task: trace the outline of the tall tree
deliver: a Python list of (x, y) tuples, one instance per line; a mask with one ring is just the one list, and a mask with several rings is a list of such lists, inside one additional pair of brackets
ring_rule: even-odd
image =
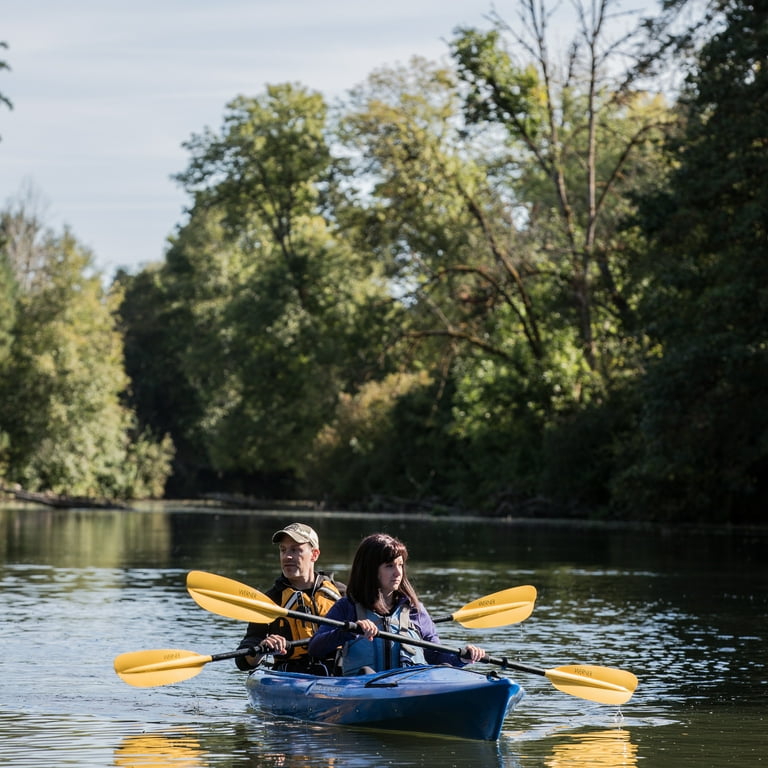
[(653, 156), (670, 118), (663, 100), (641, 89), (632, 74), (617, 64), (638, 32), (611, 24), (615, 0), (575, 4), (575, 32), (565, 61), (560, 64), (551, 52), (550, 22), (554, 11), (544, 3), (519, 0), (519, 23), (509, 24), (496, 13), (492, 30), (458, 29), (451, 48), (466, 87), (466, 118), (487, 134), (490, 129), (499, 141), (493, 175), (515, 208), (518, 225), (527, 233), (536, 255), (535, 274), (548, 277), (548, 305), (540, 307), (551, 319), (558, 315), (580, 349), (583, 371), (575, 383), (585, 395), (591, 389), (601, 392), (627, 363), (631, 371), (638, 361), (633, 310), (639, 292), (627, 260), (636, 247), (637, 233), (628, 232), (623, 224), (631, 211), (629, 193), (652, 181)]
[[(191, 159), (187, 170), (178, 177), (194, 200), (189, 220), (180, 231), (157, 278), (165, 317), (173, 319), (166, 346), (175, 350), (176, 374), (184, 381), (181, 391), (194, 394), (177, 427), (191, 446), (205, 446), (203, 464), (213, 473), (254, 478), (295, 474), (313, 438), (334, 408), (340, 392), (363, 379), (374, 362), (381, 315), (389, 304), (376, 268), (351, 246), (327, 208), (331, 196), (333, 163), (326, 137), (327, 107), (319, 94), (288, 84), (268, 87), (258, 98), (239, 97), (229, 104), (220, 134), (208, 131), (188, 141)], [(163, 401), (173, 402), (173, 390)]]
[(669, 189), (645, 202), (647, 228), (653, 239), (653, 260), (646, 266), (653, 279), (644, 310), (661, 351), (641, 387), (643, 410), (636, 437), (637, 456), (617, 484), (619, 499), (630, 508), (649, 507), (659, 516), (724, 521), (763, 520), (768, 460), (768, 402), (763, 384), (768, 374), (768, 144), (768, 13), (765, 8), (738, 0), (711, 3), (717, 27), (701, 50), (680, 104), (685, 130), (670, 146), (672, 171)]
[(17, 284), (12, 344), (0, 378), (0, 430), (5, 436), (0, 463), (0, 475), (31, 490), (49, 490), (63, 494), (114, 497), (160, 495), (168, 469), (169, 444), (157, 444), (135, 433), (132, 414), (122, 405), (121, 396), (128, 384), (123, 368), (122, 340), (116, 329), (114, 314), (117, 298), (104, 292), (102, 277), (93, 267), (92, 256), (67, 230), (59, 236), (46, 229), (34, 215), (22, 207), (3, 215), (4, 253)]
[(136, 275), (121, 272), (116, 276), (115, 289), (121, 297), (119, 312), (119, 326), (124, 339), (125, 369), (131, 381), (125, 400), (136, 414), (138, 429), (161, 435), (172, 435), (174, 448), (173, 471), (166, 486), (167, 495), (187, 497), (198, 492), (196, 472), (207, 465), (205, 458), (205, 435), (196, 426), (200, 419), (201, 408), (195, 390), (181, 366), (186, 345), (194, 346), (200, 341), (190, 308), (184, 297), (170, 291), (161, 267), (148, 266)]
[[(362, 160), (358, 165), (357, 186), (372, 190), (362, 203), (366, 211), (366, 231), (403, 303), (409, 307), (410, 325), (405, 335), (406, 339), (446, 339), (443, 351), (465, 345), (513, 363), (514, 349), (521, 344), (533, 358), (539, 358), (542, 352), (538, 321), (523, 274), (526, 260), (509, 211), (487, 181), (488, 170), (480, 153), (474, 152), (462, 137), (457, 82), (450, 71), (415, 58), (408, 67), (380, 69), (355, 91), (343, 121), (342, 137)], [(507, 339), (489, 333), (493, 308), (509, 314), (513, 331)]]
[[(400, 440), (421, 446), (420, 454), (433, 456), (432, 466), (420, 474), (415, 469), (426, 464), (418, 459), (410, 463), (412, 487), (427, 495), (452, 495), (474, 488), (473, 500), (514, 475), (521, 484), (521, 445), (535, 455), (534, 434), (559, 382), (543, 375), (547, 346), (542, 335), (539, 289), (531, 278), (536, 256), (520, 229), (505, 191), (492, 177), (485, 143), (466, 140), (456, 79), (451, 71), (416, 58), (407, 67), (385, 68), (374, 73), (354, 93), (343, 119), (341, 135), (356, 163), (356, 186), (367, 193), (360, 196), (364, 232), (394, 285), (393, 295), (401, 304), (399, 363), (403, 371), (429, 370), (434, 380), (421, 383), (422, 393), (411, 391), (390, 405), (400, 410)], [(411, 433), (401, 427), (406, 423), (415, 425), (420, 417), (430, 422)], [(496, 471), (501, 462), (508, 468), (504, 479)], [(393, 457), (410, 455), (405, 444)], [(370, 455), (383, 456), (384, 450), (372, 447)], [(418, 409), (419, 413), (405, 414), (407, 407)], [(493, 440), (491, 430), (505, 438)], [(423, 406), (431, 398), (431, 411)]]
[[(17, 287), (12, 266), (4, 240), (0, 240), (0, 371), (7, 360), (13, 338), (12, 333), (15, 320), (16, 308), (16, 295)], [(0, 225), (0, 233), (4, 232), (4, 226)]]
[(641, 289), (631, 268), (631, 256), (640, 246), (638, 231), (627, 224), (634, 207), (629, 194), (652, 182), (659, 155), (657, 145), (670, 118), (662, 100), (606, 81), (598, 41), (603, 33), (600, 16), (595, 30), (582, 16), (582, 32), (592, 44), (587, 57), (574, 53), (566, 73), (551, 68), (543, 36), (546, 26), (542, 20), (538, 48), (522, 48), (531, 61), (517, 66), (503, 44), (503, 22), (489, 33), (460, 29), (453, 46), (460, 83), (450, 71), (416, 60), (410, 67), (378, 71), (353, 96), (342, 134), (358, 163), (371, 240), (378, 240), (376, 251), (397, 284), (408, 318), (402, 338), (424, 340), (419, 361), (451, 385), (434, 391), (452, 393), (454, 421), (448, 431), (463, 444), (467, 487), (514, 486), (519, 496), (535, 493), (545, 430), (592, 398), (603, 398), (614, 381), (633, 374), (643, 359), (633, 312)]

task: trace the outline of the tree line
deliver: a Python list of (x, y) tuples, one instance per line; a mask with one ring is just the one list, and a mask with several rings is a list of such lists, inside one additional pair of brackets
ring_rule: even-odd
[(766, 365), (766, 163), (768, 14), (746, 2), (711, 2), (689, 22), (690, 2), (669, 2), (655, 18), (626, 21), (614, 0), (575, 5), (574, 38), (568, 49), (551, 49), (550, 18), (542, 5), (520, 0), (514, 25), (494, 12), (486, 29), (456, 28), (449, 44), (449, 64), (419, 60), (375, 71), (337, 105), (298, 83), (273, 84), (254, 96), (237, 96), (226, 106), (221, 128), (194, 134), (186, 144), (189, 166), (177, 175), (191, 201), (161, 263), (117, 276), (107, 290), (72, 234), (45, 233), (24, 205), (2, 214), (0, 304), (0, 477), (28, 488), (129, 497), (223, 492), (263, 498), (311, 498), (329, 506), (380, 509), (411, 507), (501, 515), (575, 515), (671, 521), (760, 522), (768, 445), (763, 381)]

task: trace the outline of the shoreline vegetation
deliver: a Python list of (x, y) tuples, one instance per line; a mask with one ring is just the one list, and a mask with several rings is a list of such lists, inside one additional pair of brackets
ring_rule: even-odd
[[(357, 506), (360, 511), (384, 514), (403, 513), (424, 514), (430, 516), (449, 516), (460, 517), (469, 515), (487, 518), (506, 517), (511, 512), (517, 517), (552, 517), (551, 506), (546, 500), (535, 499), (514, 506), (504, 503), (492, 513), (480, 515), (462, 507), (448, 505), (436, 499), (415, 499), (377, 494)], [(205, 493), (190, 501), (194, 503), (204, 502), (217, 504), (232, 509), (312, 511), (317, 512), (327, 511), (325, 501), (307, 499), (301, 500), (270, 499), (234, 493)], [(85, 496), (71, 496), (50, 491), (36, 492), (26, 490), (17, 485), (11, 486), (0, 484), (0, 494), (12, 496), (18, 500), (58, 508), (71, 508), (132, 509), (128, 502), (113, 499)], [(157, 499), (150, 501), (176, 503), (177, 499)], [(563, 510), (558, 510), (560, 516)]]
[(309, 518), (330, 517), (339, 519), (367, 517), (391, 521), (440, 518), (446, 521), (462, 521), (477, 520), (540, 527), (586, 529), (614, 529), (640, 532), (667, 529), (690, 533), (716, 532), (763, 536), (768, 535), (768, 525), (749, 523), (719, 523), (640, 520), (572, 514), (550, 507), (549, 514), (531, 514), (531, 507), (518, 509), (508, 508), (504, 514), (488, 514), (420, 501), (388, 497), (366, 507), (346, 508), (328, 507), (322, 502), (305, 499), (295, 500), (257, 498), (240, 494), (212, 493), (189, 499), (136, 499), (132, 503), (103, 499), (31, 492), (0, 484), (0, 506), (10, 496), (25, 504), (41, 505), (62, 510), (95, 510), (142, 511), (148, 504), (151, 508), (180, 506), (197, 511), (231, 513), (257, 513), (262, 515), (277, 516), (287, 513), (304, 515)]
[(0, 494), (13, 496), (18, 500), (58, 508), (70, 509), (79, 508), (114, 509), (120, 509), (127, 510), (131, 509), (130, 505), (119, 501), (101, 498), (62, 495), (51, 492), (35, 492), (27, 491), (19, 487), (10, 487), (0, 484)]
[(668, 534), (673, 532), (686, 535), (713, 534), (768, 537), (768, 525), (745, 523), (682, 522), (550, 515), (542, 517), (521, 514), (489, 515), (478, 512), (405, 508), (376, 509), (370, 508), (346, 509), (331, 507), (306, 499), (290, 501), (248, 497), (238, 494), (207, 494), (203, 497), (186, 499), (134, 499), (132, 504), (123, 504), (106, 500), (65, 497), (55, 500), (51, 494), (30, 493), (0, 485), (0, 508), (9, 503), (5, 497), (12, 496), (24, 504), (40, 505), (64, 511), (91, 510), (110, 510), (129, 512), (157, 511), (157, 507), (179, 509), (190, 512), (214, 514), (252, 514), (264, 517), (283, 517), (287, 514), (301, 516), (311, 521), (316, 518), (342, 520), (366, 518), (391, 522), (399, 520), (415, 521), (440, 519), (449, 522), (485, 521), (513, 526), (552, 529), (569, 529), (574, 531), (609, 530), (643, 533), (658, 531)]

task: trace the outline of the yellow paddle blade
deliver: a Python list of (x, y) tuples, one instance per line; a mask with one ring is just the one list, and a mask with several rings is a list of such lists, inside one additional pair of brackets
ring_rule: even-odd
[(287, 615), (289, 610), (277, 605), (261, 592), (232, 579), (201, 571), (191, 571), (186, 580), (187, 588), (193, 599), (204, 609), (216, 614), (237, 620), (260, 623), (269, 623), (276, 618)]
[(619, 705), (623, 704), (631, 698), (638, 684), (637, 677), (632, 673), (621, 669), (590, 665), (567, 665), (544, 671), (546, 676), (558, 690), (574, 696), (604, 704)]
[(212, 660), (212, 656), (204, 656), (189, 651), (173, 649), (159, 649), (130, 652), (117, 656), (114, 661), (114, 669), (121, 679), (131, 685), (138, 687), (147, 687), (167, 685), (194, 677), (201, 671), (203, 666)]
[(536, 588), (529, 585), (506, 589), (477, 599), (469, 603), (451, 615), (453, 620), (468, 628), (488, 628), (504, 626), (524, 621), (531, 615), (537, 595)]

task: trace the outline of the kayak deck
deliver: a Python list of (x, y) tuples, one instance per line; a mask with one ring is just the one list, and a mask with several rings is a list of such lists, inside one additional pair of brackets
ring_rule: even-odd
[(445, 735), (469, 739), (493, 741), (498, 739), (505, 716), (524, 696), (523, 687), (507, 678), (449, 666), (434, 666), (428, 665), (403, 668), (365, 675), (345, 677), (320, 677), (308, 674), (279, 672), (259, 667), (249, 675), (247, 682), (248, 695), (253, 704), (274, 714), (318, 723)]

